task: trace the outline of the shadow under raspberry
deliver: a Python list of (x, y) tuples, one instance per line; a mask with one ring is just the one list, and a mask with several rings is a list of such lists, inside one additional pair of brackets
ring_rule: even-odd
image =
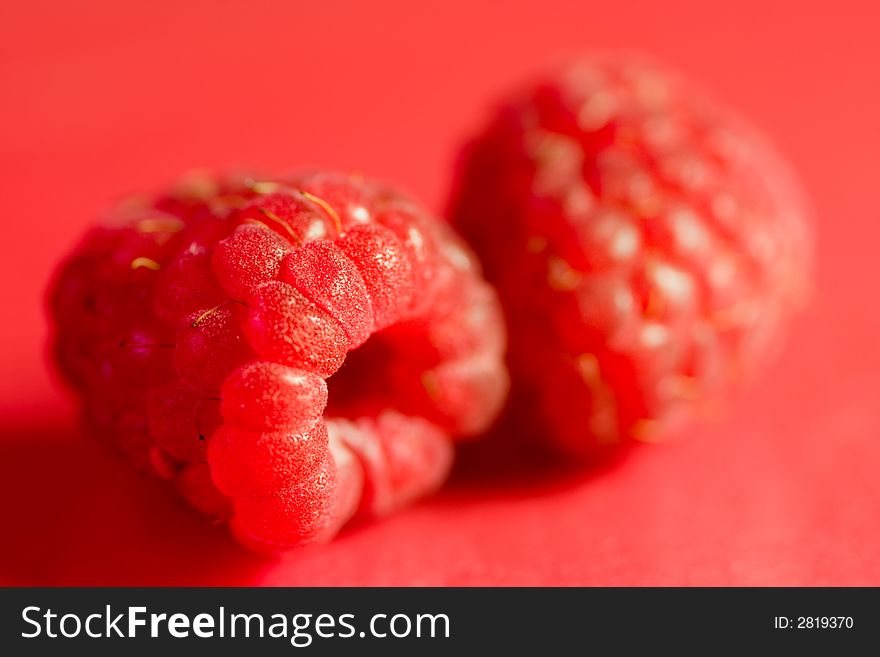
[(588, 458), (577, 460), (553, 453), (539, 446), (542, 442), (540, 435), (534, 435), (534, 429), (501, 425), (493, 430), (486, 438), (459, 446), (454, 467), (449, 480), (441, 493), (442, 497), (458, 499), (470, 496), (485, 498), (502, 498), (513, 499), (551, 494), (582, 485), (617, 468), (629, 455), (630, 447), (618, 448), (596, 454)]
[(229, 538), (224, 527), (212, 525), (185, 506), (162, 482), (134, 472), (113, 455), (64, 422), (37, 421), (27, 424), (0, 426), (0, 497), (4, 501), (0, 515), (5, 537), (0, 544), (0, 582), (4, 585), (229, 585), (250, 583), (272, 563), (248, 554)]
[[(276, 576), (275, 567), (298, 569), (296, 563), (311, 563), (322, 546), (284, 556), (282, 567), (274, 558), (251, 555), (232, 540), (223, 525), (213, 524), (186, 506), (164, 482), (135, 471), (77, 428), (68, 417), (58, 418), (49, 413), (42, 419), (0, 425), (0, 517), (5, 537), (0, 543), (0, 585), (43, 586), (98, 585), (257, 585)], [(436, 498), (425, 501), (423, 511), (464, 508), (478, 501), (545, 496), (586, 483), (618, 464), (621, 454), (574, 467), (533, 449), (509, 428), (499, 427), (487, 439), (462, 446), (451, 479)], [(331, 561), (344, 557), (346, 541), (355, 541), (366, 530), (381, 530), (382, 521), (359, 523), (343, 531), (332, 550)]]

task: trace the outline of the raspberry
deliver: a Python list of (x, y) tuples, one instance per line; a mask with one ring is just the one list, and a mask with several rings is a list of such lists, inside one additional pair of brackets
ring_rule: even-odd
[(303, 433), (296, 435), (287, 430), (258, 432), (241, 429), (233, 425), (224, 425), (213, 434), (207, 454), (213, 478), (219, 489), (231, 497), (236, 498), (264, 497), (273, 493), (289, 489), (298, 483), (316, 474), (326, 456), (328, 436), (325, 423), (319, 421)]
[(291, 286), (279, 281), (272, 281), (258, 287), (251, 298), (249, 315), (244, 326), (244, 330), (256, 352), (262, 357), (289, 365), (302, 367), (326, 377), (334, 373), (344, 361), (348, 344), (348, 340), (339, 322), (316, 306)]
[(757, 366), (780, 339), (788, 316), (804, 299), (809, 283), (812, 244), (806, 204), (787, 167), (754, 129), (704, 97), (672, 72), (637, 58), (595, 55), (509, 97), (483, 133), (466, 148), (451, 205), (453, 222), (481, 256), (488, 280), (496, 285), (510, 326), (510, 364), (516, 396), (549, 431), (550, 442), (568, 452), (587, 456), (603, 446), (662, 437), (714, 400)]
[(138, 467), (168, 480), (194, 508), (229, 523), (233, 533), (244, 545), (265, 552), (330, 538), (353, 517), (381, 516), (437, 488), (449, 471), (454, 441), (479, 432), (495, 418), (506, 394), (505, 335), (499, 304), (469, 252), (449, 228), (397, 192), (360, 178), (321, 172), (262, 182), (246, 177), (189, 180), (150, 203), (119, 214), (111, 225), (91, 230), (59, 271), (50, 293), (54, 348), (60, 371), (79, 396), (90, 427)]
[(228, 515), (231, 510), (229, 499), (218, 490), (213, 482), (209, 465), (203, 462), (192, 462), (184, 465), (176, 472), (175, 483), (177, 490), (188, 503), (197, 510), (205, 514), (220, 517)]
[(328, 429), (333, 440), (356, 455), (366, 483), (359, 510), (366, 515), (384, 515), (439, 486), (452, 460), (451, 444), (435, 424), (386, 410), (377, 417), (364, 417), (355, 422), (341, 420), (331, 421)]
[(337, 519), (334, 513), (339, 486), (334, 461), (330, 458), (325, 458), (316, 473), (295, 487), (283, 490), (271, 495), (255, 498), (244, 498), (236, 501), (232, 525), (233, 532), (243, 544), (259, 551), (277, 551), (291, 545), (297, 545), (315, 541), (331, 530), (330, 522)]
[(224, 382), (221, 389), (222, 415), (233, 425), (255, 430), (269, 430), (275, 427), (283, 427), (295, 433), (307, 430), (321, 417), (327, 402), (327, 384), (319, 375), (269, 362), (253, 362), (232, 373)]
[(243, 306), (236, 304), (217, 305), (211, 309), (191, 314), (181, 322), (176, 333), (174, 356), (174, 364), (181, 378), (210, 390), (220, 386), (229, 372), (252, 359), (254, 355), (249, 345), (242, 335), (241, 325), (246, 313)]
[(237, 228), (233, 234), (219, 243), (213, 257), (213, 267), (219, 282), (231, 298), (248, 299), (263, 284), (276, 280), (283, 258), (294, 249), (281, 235), (267, 229), (264, 225), (243, 225)]
[(370, 293), (356, 264), (344, 254), (340, 247), (331, 242), (324, 241), (309, 243), (289, 255), (282, 264), (281, 280), (289, 283), (314, 304), (336, 319), (347, 336), (349, 349), (360, 346), (375, 328), (375, 323)]
[(404, 251), (404, 246), (391, 230), (380, 226), (356, 226), (339, 240), (339, 247), (363, 273), (366, 286), (371, 298), (375, 327), (381, 329), (395, 323), (410, 304), (415, 292), (411, 269), (413, 264)]
[(204, 461), (206, 447), (206, 440), (221, 424), (218, 398), (205, 397), (202, 393), (179, 381), (150, 389), (144, 394), (145, 407), (150, 433), (156, 444), (175, 458), (185, 461)]

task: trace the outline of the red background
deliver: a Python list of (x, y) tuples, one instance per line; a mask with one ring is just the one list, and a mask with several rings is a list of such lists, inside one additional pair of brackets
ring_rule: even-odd
[[(880, 584), (880, 344), (880, 311), (877, 302), (880, 197), (876, 180), (880, 133), (878, 10), (871, 3), (743, 1), (723, 4), (700, 2), (394, 2), (55, 2), (5, 2), (0, 10), (0, 169), (5, 227), (0, 272), (3, 294), (0, 471), (0, 582), (22, 584), (730, 584)], [(488, 102), (513, 81), (557, 58), (594, 46), (640, 48), (684, 69), (768, 131), (800, 172), (818, 209), (820, 237), (816, 300), (797, 324), (784, 356), (729, 407), (726, 421), (694, 429), (680, 440), (636, 450), (626, 461), (599, 470), (565, 474), (489, 461), (465, 469), (440, 496), (379, 524), (353, 529), (331, 544), (267, 561), (245, 554), (217, 527), (206, 526), (157, 482), (132, 475), (76, 430), (71, 405), (47, 374), (42, 351), (46, 331), (40, 298), (52, 266), (88, 222), (114, 199), (129, 192), (152, 189), (195, 167), (255, 166), (284, 170), (312, 165), (359, 171), (397, 181), (440, 210), (457, 146), (484, 118)]]

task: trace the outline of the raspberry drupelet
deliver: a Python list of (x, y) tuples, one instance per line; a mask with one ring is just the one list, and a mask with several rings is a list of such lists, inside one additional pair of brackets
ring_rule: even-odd
[(453, 442), (484, 430), (502, 406), (508, 386), (504, 357), (506, 334), (498, 301), (469, 251), (446, 225), (397, 192), (362, 178), (329, 173), (311, 173), (269, 181), (244, 176), (194, 179), (151, 201), (131, 202), (119, 209), (114, 223), (92, 229), (58, 272), (50, 294), (55, 358), (65, 379), (78, 393), (90, 427), (140, 467), (170, 481), (193, 508), (227, 521), (240, 542), (259, 551), (276, 551), (332, 537), (350, 518), (383, 515), (439, 487), (450, 469)]
[(591, 456), (603, 447), (664, 437), (760, 364), (779, 339), (790, 314), (804, 301), (809, 285), (812, 245), (808, 207), (787, 166), (755, 130), (665, 68), (633, 56), (600, 55), (582, 60), (506, 99), (483, 132), (464, 150), (450, 217), (481, 258), (487, 278), (498, 288), (510, 330), (509, 361), (517, 406), (532, 407), (549, 442), (566, 452)]

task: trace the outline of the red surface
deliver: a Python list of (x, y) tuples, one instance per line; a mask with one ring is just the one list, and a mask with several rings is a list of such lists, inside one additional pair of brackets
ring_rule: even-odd
[[(744, 1), (736, 3), (532, 2), (451, 3), (227, 2), (52, 2), (5, 3), (0, 11), (0, 160), (6, 229), (0, 275), (5, 310), (0, 343), (2, 410), (0, 414), (0, 582), (24, 584), (880, 584), (880, 314), (875, 286), (879, 277), (880, 199), (875, 181), (880, 142), (878, 9), (869, 3)], [(638, 449), (622, 462), (567, 475), (520, 461), (502, 462), (472, 453), (451, 486), (438, 497), (382, 523), (350, 530), (334, 543), (267, 561), (245, 554), (217, 527), (206, 526), (158, 483), (131, 475), (76, 430), (70, 404), (48, 376), (41, 352), (46, 330), (40, 303), (48, 272), (86, 224), (117, 196), (158, 186), (191, 167), (259, 166), (269, 170), (319, 166), (358, 170), (397, 181), (440, 209), (457, 145), (484, 117), (487, 102), (507, 85), (548, 62), (589, 46), (638, 47), (684, 69), (766, 129), (799, 170), (817, 206), (821, 234), (816, 301), (800, 319), (782, 358), (728, 408), (724, 419), (670, 443)]]

